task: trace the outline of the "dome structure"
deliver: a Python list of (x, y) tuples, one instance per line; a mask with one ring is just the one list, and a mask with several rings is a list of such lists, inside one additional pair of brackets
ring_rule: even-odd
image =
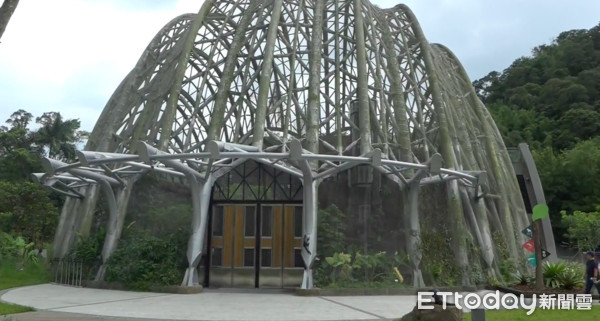
[[(507, 149), (489, 112), (478, 98), (462, 65), (447, 47), (428, 43), (412, 11), (403, 4), (384, 10), (365, 0), (336, 1), (322, 0), (206, 0), (197, 14), (184, 14), (172, 20), (159, 31), (107, 103), (77, 164), (67, 165), (48, 159), (48, 175), (79, 183), (64, 190), (69, 196), (62, 213), (54, 247), (55, 256), (62, 257), (71, 248), (77, 231), (88, 228), (99, 195), (103, 190), (111, 212), (103, 254), (105, 263), (118, 244), (129, 197), (137, 179), (151, 169), (189, 179), (194, 205), (193, 232), (188, 245), (188, 268), (183, 285), (198, 284), (198, 265), (206, 244), (210, 197), (218, 176), (250, 159), (298, 178), (302, 183), (302, 232), (303, 288), (312, 288), (312, 267), (318, 250), (316, 239), (318, 186), (324, 179), (359, 166), (375, 168), (365, 176), (379, 175), (397, 187), (393, 192), (402, 203), (394, 215), (403, 225), (404, 240), (398, 246), (410, 256), (414, 286), (424, 286), (420, 268), (421, 255), (420, 232), (428, 228), (420, 221), (427, 192), (444, 201), (443, 213), (427, 214), (442, 219), (451, 235), (456, 267), (461, 273), (461, 284), (471, 284), (470, 262), (480, 261), (487, 276), (498, 276), (502, 259), (525, 263), (521, 230), (529, 224), (524, 204)], [(441, 189), (422, 189), (436, 183)], [(504, 240), (500, 251), (497, 238)]]

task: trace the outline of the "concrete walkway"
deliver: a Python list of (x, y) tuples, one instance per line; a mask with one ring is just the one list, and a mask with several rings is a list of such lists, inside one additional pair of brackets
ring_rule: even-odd
[(412, 310), (416, 302), (416, 296), (364, 296), (342, 297), (302, 297), (287, 293), (277, 293), (261, 291), (249, 291), (245, 293), (221, 290), (208, 290), (199, 294), (172, 294), (118, 291), (71, 287), (52, 284), (45, 284), (9, 290), (0, 297), (1, 301), (32, 307), (40, 311), (15, 316), (19, 320), (91, 320), (125, 318), (131, 318), (173, 320), (276, 320), (280, 321), (303, 320), (382, 320), (399, 318)]

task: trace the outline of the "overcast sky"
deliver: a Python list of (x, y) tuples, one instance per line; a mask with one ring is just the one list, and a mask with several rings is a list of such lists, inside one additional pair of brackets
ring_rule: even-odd
[[(134, 64), (157, 31), (171, 19), (182, 13), (197, 12), (203, 0), (23, 0), (19, 5), (0, 43), (0, 124), (18, 109), (24, 109), (38, 116), (47, 111), (59, 111), (67, 118), (80, 118), (84, 130), (91, 130), (107, 100)], [(494, 70), (502, 71), (516, 58), (530, 54), (532, 47), (551, 42), (560, 32), (573, 29), (591, 28), (600, 22), (600, 0), (411, 0), (405, 2), (415, 13), (428, 40), (446, 45), (458, 56), (472, 79), (479, 78)], [(373, 2), (383, 8), (391, 7), (399, 2), (391, 0), (374, 0)]]

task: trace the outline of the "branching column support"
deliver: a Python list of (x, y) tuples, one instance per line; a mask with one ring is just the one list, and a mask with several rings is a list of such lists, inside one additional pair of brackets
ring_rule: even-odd
[(83, 177), (96, 180), (105, 196), (107, 202), (109, 215), (107, 225), (107, 229), (101, 254), (102, 264), (98, 270), (95, 278), (95, 282), (103, 281), (108, 261), (110, 257), (116, 248), (120, 237), (126, 212), (127, 202), (131, 188), (129, 183), (123, 185), (118, 181), (113, 178), (83, 170), (71, 170), (70, 173)]
[(412, 179), (409, 180), (404, 189), (404, 212), (407, 218), (406, 249), (409, 256), (411, 265), (413, 269), (413, 286), (416, 288), (424, 287), (425, 285), (420, 267), (422, 257), (420, 239), (419, 199), (420, 181), (429, 173), (434, 174), (439, 174), (442, 163), (442, 158), (440, 154), (434, 154), (427, 163), (428, 169), (423, 169), (416, 172)]
[(301, 142), (293, 139), (290, 143), (290, 159), (298, 162), (303, 174), (302, 182), (303, 184), (303, 217), (302, 234), (303, 236), (301, 253), (305, 266), (303, 278), (301, 286), (302, 289), (309, 289), (313, 288), (313, 267), (317, 254), (317, 221), (318, 199), (318, 189), (321, 179), (317, 179), (310, 166), (309, 162), (300, 158), (303, 152)]
[[(84, 169), (72, 168), (67, 172), (76, 177), (92, 180), (97, 182), (105, 196), (108, 206), (109, 216), (107, 226), (106, 234), (102, 251), (102, 264), (99, 269), (96, 276), (95, 281), (103, 281), (107, 262), (116, 247), (121, 234), (124, 219), (126, 212), (127, 202), (131, 190), (131, 186), (139, 177), (138, 175), (134, 176), (128, 180), (120, 180)], [(49, 174), (53, 175), (55, 169), (68, 166), (67, 164), (51, 159), (45, 158), (43, 163), (46, 170)]]
[(419, 207), (419, 199), (420, 179), (423, 176), (418, 174), (412, 179), (408, 185), (404, 186), (403, 194), (404, 202), (404, 209), (406, 226), (405, 230), (406, 240), (406, 249), (413, 272), (413, 288), (421, 288), (425, 286), (420, 265), (422, 257), (420, 241), (420, 223), (418, 207)]
[(193, 209), (192, 230), (192, 234), (189, 239), (187, 250), (188, 267), (186, 271), (181, 286), (198, 286), (199, 284), (197, 268), (200, 262), (204, 248), (204, 243), (206, 239), (208, 216), (211, 192), (215, 180), (210, 176), (204, 183), (195, 177), (188, 176), (190, 183), (192, 195)]
[[(186, 165), (177, 160), (166, 160), (159, 160), (164, 164), (184, 174), (189, 182), (192, 195), (193, 212), (192, 225), (192, 233), (189, 239), (187, 251), (188, 267), (186, 271), (182, 282), (182, 286), (198, 286), (199, 284), (197, 267), (201, 259), (205, 244), (211, 191), (216, 178), (211, 175), (204, 176)], [(156, 155), (169, 155), (143, 142), (138, 142), (137, 150), (143, 160), (150, 164), (150, 157)]]

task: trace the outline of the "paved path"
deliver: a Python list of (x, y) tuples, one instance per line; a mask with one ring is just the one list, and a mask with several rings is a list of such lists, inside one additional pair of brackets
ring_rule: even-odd
[(398, 318), (412, 310), (416, 301), (416, 296), (364, 296), (342, 297), (306, 297), (296, 296), (290, 293), (270, 293), (262, 291), (250, 291), (246, 293), (208, 290), (199, 294), (171, 294), (106, 290), (72, 287), (50, 284), (46, 284), (13, 289), (6, 292), (0, 298), (3, 301), (32, 307), (40, 311), (16, 315), (15, 319), (19, 321), (58, 320), (100, 320), (104, 319), (119, 320), (134, 318), (153, 320), (243, 320), (247, 321), (262, 320), (294, 321), (305, 320), (382, 320)]

